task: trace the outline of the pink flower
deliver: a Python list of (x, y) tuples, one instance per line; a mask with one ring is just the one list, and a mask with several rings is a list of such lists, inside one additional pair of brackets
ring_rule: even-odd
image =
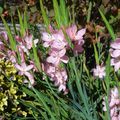
[(54, 77), (56, 69), (54, 65), (47, 63), (45, 63), (44, 66), (44, 70), (48, 76), (50, 76), (52, 79)]
[(6, 32), (5, 31), (1, 31), (3, 32), (0, 32), (0, 50), (4, 50), (5, 48), (5, 47), (4, 43), (9, 44), (8, 41), (8, 37)]
[(3, 42), (0, 41), (0, 45), (3, 45)]
[(7, 43), (8, 41), (8, 36), (6, 32), (5, 31), (1, 31), (3, 32), (0, 32), (0, 34)]
[(67, 81), (67, 74), (65, 70), (66, 69), (59, 69), (55, 71), (55, 76), (58, 80), (56, 83), (56, 85), (64, 83), (62, 82), (65, 81), (63, 82)]
[(116, 40), (115, 41), (111, 43), (111, 48), (116, 49), (120, 49), (120, 38), (116, 38)]
[(103, 66), (97, 65), (96, 68), (93, 69), (93, 74), (95, 77), (99, 77), (101, 79), (106, 75), (105, 71), (105, 67)]
[(84, 43), (83, 41), (79, 42), (81, 41), (76, 41), (75, 43), (74, 41), (74, 46), (73, 50), (74, 54), (78, 55), (76, 54), (83, 52), (83, 50), (84, 50), (82, 46)]
[[(30, 35), (25, 35), (24, 39), (26, 46), (27, 49), (31, 49), (32, 48), (32, 45), (34, 43), (35, 46), (36, 47), (36, 44), (38, 43), (38, 39), (33, 40), (33, 35), (30, 34)], [(32, 42), (34, 42), (32, 43)]]
[(43, 32), (42, 35), (42, 40), (44, 41), (43, 45), (44, 47), (48, 47), (51, 46), (51, 45), (55, 39), (53, 35), (46, 32)]
[(110, 49), (110, 51), (111, 57), (112, 57), (116, 58), (120, 56), (120, 50), (116, 50)]
[(49, 63), (51, 63), (55, 65), (56, 66), (58, 66), (60, 62), (61, 61), (65, 63), (69, 62), (68, 61), (68, 57), (64, 54), (66, 53), (66, 49), (63, 49), (59, 51), (55, 49), (52, 49), (49, 54), (50, 55), (47, 59), (46, 61)]
[(18, 36), (15, 36), (16, 41), (20, 44), (24, 44), (22, 43), (24, 42), (21, 37), (17, 35)]
[(115, 88), (111, 90), (111, 101), (109, 105), (111, 106), (109, 107), (113, 107), (115, 105), (119, 105), (120, 103), (119, 92), (117, 87), (113, 87)]
[(21, 52), (21, 48), (28, 56), (29, 54), (29, 52), (27, 48), (26, 49), (26, 44), (24, 40), (25, 39), (20, 38), (22, 37), (16, 36), (15, 37), (16, 41), (20, 44), (17, 45), (19, 51), (20, 50)]
[(50, 33), (44, 32), (42, 34), (42, 40), (44, 41), (43, 46), (45, 47), (49, 47), (59, 49), (59, 50), (64, 48), (67, 44), (66, 39), (65, 41), (64, 35), (62, 31), (63, 30), (58, 30), (60, 31), (56, 31), (55, 33), (48, 34)]
[(5, 49), (4, 43), (1, 41), (0, 42), (0, 49), (1, 51)]
[(29, 55), (29, 51), (33, 46), (33, 42), (36, 48), (37, 42), (38, 44), (38, 39), (33, 40), (33, 35), (32, 34), (28, 34), (28, 32), (26, 32), (23, 38), (19, 37), (20, 36), (15, 36), (16, 40), (17, 41), (19, 45), (18, 44), (19, 48), (20, 48), (28, 55)]
[(25, 61), (25, 57), (24, 48), (23, 50), (22, 46), (17, 46), (18, 50), (19, 53), (18, 53), (20, 56), (21, 62), (24, 63)]
[(7, 55), (10, 61), (14, 64), (16, 63), (16, 55), (15, 51), (8, 50), (7, 53)]
[(18, 45), (18, 48), (22, 49), (28, 56), (30, 54), (28, 49), (23, 45)]
[(66, 31), (71, 40), (82, 40), (83, 38), (84, 33), (85, 35), (86, 29), (82, 29), (77, 32), (77, 26), (76, 25), (72, 25), (72, 27), (69, 27)]
[[(110, 114), (111, 120), (120, 120), (120, 111), (119, 113), (120, 107), (120, 99), (119, 92), (117, 87), (113, 87), (115, 88), (111, 89), (108, 101), (110, 112)], [(105, 99), (104, 98), (103, 105), (104, 105), (103, 110), (106, 111), (107, 111)]]
[(23, 75), (27, 76), (30, 81), (30, 82), (33, 86), (34, 83), (34, 80), (33, 75), (29, 72), (32, 68), (33, 70), (33, 65), (28, 65), (28, 67), (25, 63), (21, 63), (21, 65), (16, 64), (15, 67), (19, 70), (19, 74), (22, 75)]
[(25, 35), (24, 40), (26, 44), (26, 48), (29, 49), (33, 48), (32, 47), (32, 45), (33, 35)]
[(60, 33), (53, 34), (53, 35), (55, 39), (52, 43), (51, 46), (51, 48), (55, 48), (59, 50), (63, 49), (67, 44), (67, 43), (62, 32), (58, 32)]
[(84, 44), (83, 35), (85, 34), (86, 30), (87, 29), (82, 29), (77, 32), (77, 26), (76, 25), (72, 25), (72, 27), (70, 27), (66, 30), (67, 34), (70, 38), (72, 41), (74, 46), (73, 50), (75, 54), (81, 53), (83, 50), (82, 44), (83, 45)]
[(64, 93), (67, 93), (66, 84), (67, 78), (68, 78), (66, 70), (62, 68), (56, 67), (53, 65), (49, 63), (45, 63), (43, 68), (45, 69), (43, 69), (46, 74), (50, 77), (51, 81), (54, 81), (55, 86), (58, 86), (58, 91), (64, 91)]
[(18, 72), (22, 75), (26, 74), (26, 72), (30, 71), (33, 67), (33, 65), (31, 65), (27, 66), (25, 63), (21, 63), (21, 65), (16, 64), (15, 67), (21, 72)]
[(59, 93), (61, 91), (66, 91), (66, 84), (60, 84), (58, 89)]
[(55, 72), (54, 78), (51, 78), (55, 81), (54, 85), (55, 83), (55, 86), (59, 86), (58, 90), (61, 91), (66, 91), (66, 82), (68, 77), (66, 72), (65, 69), (57, 69)]
[(114, 66), (115, 71), (118, 71), (120, 67), (120, 38), (118, 38), (113, 42), (111, 44), (110, 54), (112, 58), (111, 61), (111, 65)]

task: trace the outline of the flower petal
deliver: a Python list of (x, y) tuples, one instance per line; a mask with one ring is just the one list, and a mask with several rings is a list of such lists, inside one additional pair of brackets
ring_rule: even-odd
[(73, 27), (69, 27), (66, 31), (68, 35), (70, 38), (71, 39), (73, 40), (75, 37), (75, 35), (77, 31), (77, 27), (74, 23), (74, 25), (71, 26)]
[(46, 32), (43, 32), (42, 35), (42, 40), (48, 42), (49, 42), (55, 39), (54, 38), (51, 34), (50, 34)]
[(59, 57), (63, 57), (65, 55), (66, 51), (65, 47), (64, 49), (63, 49), (58, 52), (59, 56)]
[(61, 58), (60, 59), (62, 62), (67, 63), (68, 63), (69, 59), (68, 56), (64, 55), (66, 56), (64, 56)]
[(118, 38), (113, 42), (111, 43), (111, 47), (115, 49), (120, 49), (120, 38)]
[(115, 58), (120, 56), (120, 50), (114, 50), (110, 52), (112, 57), (116, 57)]
[(28, 78), (30, 81), (30, 82), (32, 86), (35, 82), (33, 75), (28, 72), (25, 72), (25, 74)]
[(30, 70), (35, 66), (33, 65), (29, 65), (25, 67), (25, 71), (29, 71)]
[(85, 34), (86, 30), (87, 29), (82, 29), (78, 31), (75, 37), (76, 40), (83, 39), (83, 35)]
[(23, 69), (20, 65), (16, 64), (15, 65), (15, 66), (18, 70), (23, 71)]
[(45, 60), (49, 63), (56, 64), (57, 60), (58, 62), (58, 57), (50, 56)]

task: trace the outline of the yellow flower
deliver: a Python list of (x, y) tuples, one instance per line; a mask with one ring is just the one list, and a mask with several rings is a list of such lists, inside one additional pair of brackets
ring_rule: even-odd
[(22, 115), (26, 117), (27, 116), (27, 112), (23, 111), (22, 110)]

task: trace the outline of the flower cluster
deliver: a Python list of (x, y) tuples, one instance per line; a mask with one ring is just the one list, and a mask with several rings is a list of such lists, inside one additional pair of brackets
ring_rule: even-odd
[(111, 44), (110, 54), (112, 58), (111, 61), (111, 65), (114, 66), (115, 71), (118, 71), (120, 67), (120, 38), (118, 38), (113, 42)]
[[(68, 38), (73, 45), (72, 51), (73, 49), (73, 54), (77, 54), (82, 52), (84, 50), (83, 49), (82, 45), (84, 44), (83, 35), (85, 34), (86, 30), (87, 29), (82, 29), (78, 31), (77, 30), (77, 26), (75, 25), (73, 25), (67, 28), (62, 28), (58, 30), (54, 30), (51, 26), (50, 29), (50, 33), (46, 32), (43, 32), (42, 35), (43, 45), (45, 48), (49, 48), (48, 55), (46, 59), (43, 64), (43, 69), (47, 75), (51, 78), (52, 81), (54, 81), (55, 86), (58, 86), (58, 90), (66, 92), (67, 91), (66, 86), (66, 82), (68, 77), (67, 74), (66, 69), (61, 66), (61, 63), (68, 63), (69, 59), (70, 58), (66, 55), (66, 51), (71, 50), (71, 46), (69, 45)], [(24, 82), (29, 81), (27, 80), (28, 78), (30, 82), (29, 86), (35, 84), (33, 73), (37, 70), (34, 64), (34, 60), (33, 62), (30, 57), (31, 56), (32, 46), (34, 44), (35, 48), (38, 42), (38, 39), (33, 40), (33, 35), (26, 31), (23, 37), (21, 37), (17, 35), (15, 36), (16, 50), (10, 50), (12, 49), (8, 46), (10, 43), (10, 41), (8, 37), (6, 32), (1, 32), (0, 35), (0, 52), (1, 50), (0, 57), (2, 58), (6, 58), (10, 60), (18, 71), (19, 75), (23, 75), (25, 79)]]
[(84, 44), (83, 35), (84, 35), (86, 30), (84, 29), (82, 29), (77, 32), (77, 26), (75, 25), (71, 25), (73, 26), (66, 28), (68, 29), (62, 28), (59, 30), (53, 30), (51, 26), (50, 28), (50, 32), (52, 33), (44, 32), (42, 34), (43, 46), (47, 48), (48, 47), (50, 48), (48, 52), (48, 56), (44, 65), (44, 70), (46, 73), (51, 79), (51, 80), (55, 82), (55, 85), (59, 87), (59, 91), (62, 91), (62, 89), (65, 93), (66, 89), (66, 82), (68, 77), (67, 74), (66, 70), (59, 65), (62, 63), (68, 63), (69, 58), (68, 57), (66, 54), (66, 51), (69, 50), (70, 47), (66, 38), (65, 35), (66, 33), (69, 38), (71, 42), (74, 46), (73, 48), (73, 52), (76, 54), (80, 53), (84, 50), (83, 49), (82, 45)]
[[(119, 92), (117, 87), (115, 87), (112, 89), (111, 90), (108, 100), (109, 98), (108, 102), (109, 100), (108, 105), (109, 103), (110, 114), (111, 120), (120, 120), (120, 99)], [(106, 111), (107, 111), (106, 102), (105, 103), (105, 99), (104, 97), (103, 106), (104, 104), (103, 110)]]
[[(14, 65), (19, 72), (20, 75), (23, 75), (27, 77), (28, 80), (29, 78), (30, 83), (33, 85), (35, 81), (34, 82), (34, 78), (32, 72), (33, 71), (35, 67), (29, 56), (30, 52), (31, 48), (32, 50), (32, 45), (34, 42), (35, 47), (38, 42), (38, 39), (33, 40), (33, 35), (29, 34), (28, 30), (23, 37), (15, 36), (16, 47), (16, 51), (10, 49), (8, 45), (10, 44), (10, 41), (9, 40), (6, 32), (1, 32), (0, 35), (0, 49), (1, 53), (0, 54), (1, 58), (6, 58), (10, 60)], [(18, 57), (16, 56), (19, 56), (20, 60), (18, 63)], [(27, 65), (28, 64), (30, 65)]]

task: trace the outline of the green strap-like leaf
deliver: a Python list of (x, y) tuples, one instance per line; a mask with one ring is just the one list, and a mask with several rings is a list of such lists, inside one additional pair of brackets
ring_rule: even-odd
[(10, 43), (10, 47), (12, 50), (16, 50), (16, 43), (14, 39), (10, 29), (8, 25), (7, 24), (7, 23), (3, 17), (1, 17), (7, 32), (9, 39)]
[(116, 37), (112, 27), (109, 23), (104, 15), (100, 9), (99, 10), (100, 14), (108, 30), (113, 40), (115, 40)]

